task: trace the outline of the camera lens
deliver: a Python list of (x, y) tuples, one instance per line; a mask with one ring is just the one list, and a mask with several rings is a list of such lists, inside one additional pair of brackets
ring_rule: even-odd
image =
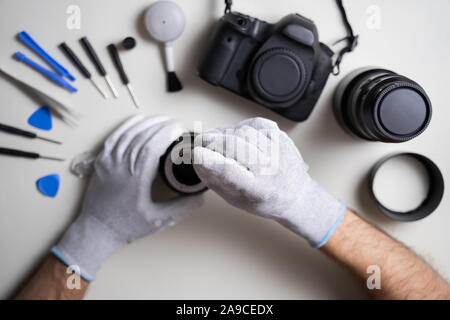
[(425, 131), (431, 119), (432, 105), (424, 89), (415, 82), (405, 77), (386, 69), (362, 68), (351, 73), (342, 80), (335, 93), (334, 111), (338, 122), (346, 129), (357, 136), (370, 141), (391, 142), (398, 143), (408, 141), (415, 138)]
[(183, 183), (185, 185), (190, 186), (194, 186), (201, 183), (201, 181), (197, 175), (192, 165), (191, 164), (187, 164), (181, 163), (183, 164), (176, 165), (172, 165), (173, 174), (176, 180)]
[(160, 173), (163, 178), (169, 187), (178, 193), (185, 195), (194, 195), (206, 191), (207, 189), (206, 185), (202, 182), (196, 173), (193, 166), (192, 152), (194, 145), (195, 133), (186, 133), (174, 142), (172, 144), (161, 158), (160, 163)]

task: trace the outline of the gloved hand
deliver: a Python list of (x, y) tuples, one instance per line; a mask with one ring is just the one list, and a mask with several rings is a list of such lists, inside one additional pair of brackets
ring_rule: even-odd
[(305, 238), (314, 247), (320, 247), (325, 244), (342, 219), (347, 207), (329, 194), (315, 181), (308, 175), (308, 168), (294, 143), (284, 132), (280, 131), (276, 123), (272, 121), (260, 118), (255, 118), (244, 121), (235, 126), (206, 132), (202, 135), (197, 137), (194, 153), (194, 167), (200, 179), (232, 205), (257, 215), (275, 220)]
[(177, 198), (163, 203), (154, 203), (151, 198), (151, 185), (157, 174), (160, 157), (170, 145), (174, 141), (182, 134), (182, 126), (166, 117), (143, 118), (142, 116), (135, 116), (127, 121), (108, 138), (104, 145), (104, 150), (95, 161), (95, 169), (88, 188), (80, 215), (66, 232), (58, 244), (51, 251), (68, 265), (76, 265), (80, 267), (81, 275), (88, 281), (93, 280), (104, 260), (117, 249), (127, 243), (160, 230), (169, 225), (173, 225), (202, 204), (202, 196)]

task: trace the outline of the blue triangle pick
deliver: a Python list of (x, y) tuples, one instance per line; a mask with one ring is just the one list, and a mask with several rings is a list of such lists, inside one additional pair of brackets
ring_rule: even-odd
[(48, 107), (44, 106), (43, 106), (33, 113), (28, 120), (28, 123), (32, 126), (39, 129), (46, 130), (48, 131), (52, 129), (52, 119), (50, 111)]
[(38, 189), (43, 195), (54, 198), (58, 194), (60, 183), (60, 176), (57, 174), (53, 174), (41, 178), (37, 180), (36, 185)]

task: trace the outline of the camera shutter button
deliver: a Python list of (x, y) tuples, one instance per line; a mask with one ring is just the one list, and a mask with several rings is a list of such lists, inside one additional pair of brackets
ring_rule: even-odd
[(251, 74), (253, 86), (258, 95), (265, 100), (279, 103), (288, 101), (300, 95), (304, 91), (306, 82), (306, 72), (305, 67), (301, 59), (291, 50), (283, 48), (276, 48), (267, 51), (259, 56), (255, 62)]

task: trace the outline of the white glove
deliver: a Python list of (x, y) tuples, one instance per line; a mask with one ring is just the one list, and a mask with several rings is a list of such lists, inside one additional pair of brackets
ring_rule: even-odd
[(319, 247), (325, 244), (344, 216), (346, 209), (345, 205), (330, 195), (309, 176), (308, 169), (293, 141), (284, 132), (280, 131), (276, 123), (272, 121), (260, 118), (245, 120), (236, 126), (209, 131), (197, 137), (194, 152), (194, 167), (200, 179), (232, 205), (249, 212), (260, 216), (273, 219), (305, 238), (314, 247)]
[(66, 232), (61, 240), (51, 251), (67, 264), (79, 266), (82, 276), (89, 281), (93, 280), (104, 260), (121, 246), (134, 240), (160, 230), (169, 225), (173, 225), (202, 204), (202, 196), (177, 198), (163, 203), (154, 203), (151, 198), (151, 185), (157, 174), (160, 157), (170, 145), (174, 141), (181, 136), (183, 130), (180, 124), (169, 120), (165, 117), (144, 118), (140, 116), (135, 116), (127, 121), (108, 138), (104, 145), (104, 149), (95, 162), (95, 170), (90, 182), (84, 201), (81, 214)]

